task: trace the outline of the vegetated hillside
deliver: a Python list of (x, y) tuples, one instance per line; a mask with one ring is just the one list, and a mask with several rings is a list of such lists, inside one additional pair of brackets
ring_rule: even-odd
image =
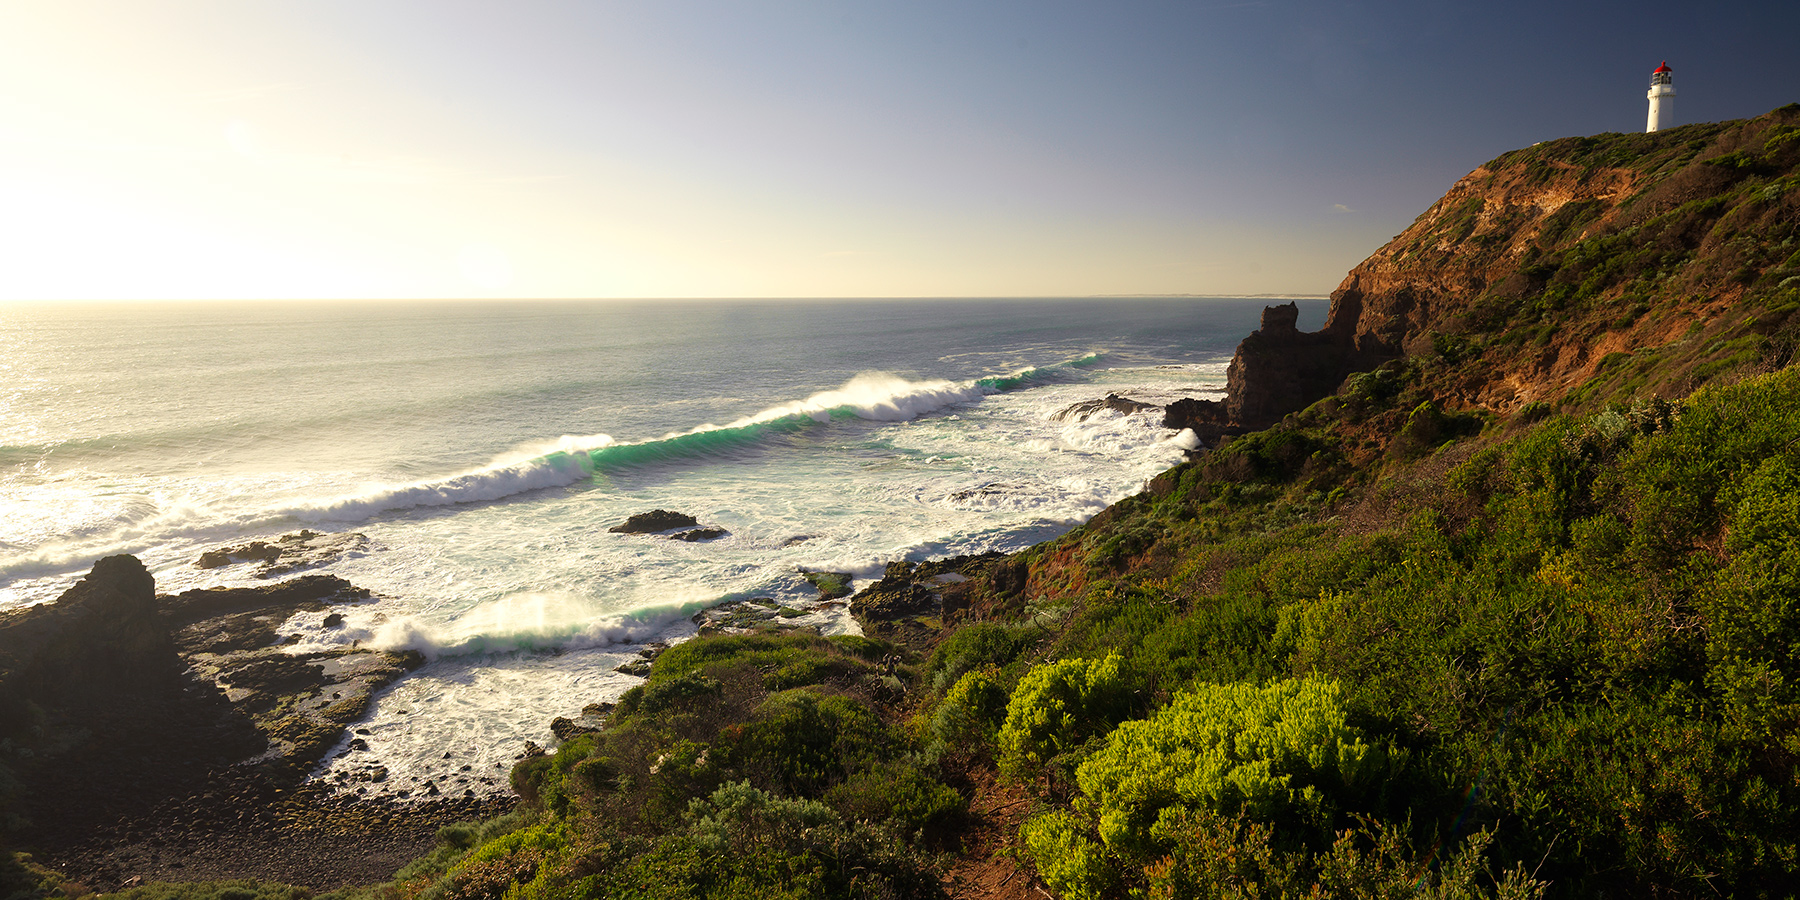
[[(1652, 134), (1610, 134), (1550, 141), (1502, 155), (1465, 176), (1406, 230), (1350, 272), (1336, 293), (1327, 323), (1321, 333), (1247, 342), (1234, 371), (1233, 418), (1260, 427), (1336, 387), (1345, 375), (1400, 356), (1442, 355), (1451, 364), (1432, 385), (1449, 405), (1509, 412), (1531, 402), (1587, 408), (1617, 396), (1682, 396), (1720, 372), (1751, 364), (1779, 367), (1790, 359), (1799, 330), (1791, 288), (1800, 274), (1800, 176), (1800, 104), (1751, 120), (1685, 126)], [(1304, 391), (1287, 382), (1303, 367), (1312, 375)]]
[(444, 833), (444, 848), (369, 894), (382, 897), (1028, 897), (1283, 897), (1792, 896), (1800, 858), (1800, 367), (1789, 366), (1786, 319), (1800, 303), (1793, 243), (1800, 201), (1790, 194), (1799, 109), (1744, 122), (1553, 142), (1504, 156), (1472, 176), (1345, 282), (1326, 333), (1380, 362), (1279, 423), (1205, 452), (1066, 536), (1011, 557), (896, 566), (855, 607), (912, 611), (865, 621), (869, 639), (767, 633), (701, 638), (666, 652), (601, 733), (576, 737), (513, 771), (529, 810), (513, 819)]
[(1573, 390), (1603, 395), (1642, 376), (1632, 388), (1682, 394), (1722, 368), (1758, 360), (1784, 365), (1793, 351), (1792, 294), (1780, 286), (1800, 275), (1800, 178), (1800, 105), (1791, 105), (1752, 120), (1687, 126), (1651, 134), (1614, 134), (1551, 141), (1505, 154), (1466, 176), (1401, 235), (1351, 272), (1335, 296), (1334, 319), (1353, 320), (1357, 345), (1418, 354), (1445, 340), (1472, 363), (1457, 386), (1462, 401), (1505, 411), (1532, 400), (1555, 402)]

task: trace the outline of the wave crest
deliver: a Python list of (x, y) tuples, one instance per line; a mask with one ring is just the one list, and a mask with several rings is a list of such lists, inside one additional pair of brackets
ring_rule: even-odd
[(387, 511), (499, 500), (530, 491), (566, 486), (616, 468), (728, 455), (757, 445), (772, 435), (793, 433), (821, 423), (853, 418), (884, 422), (907, 421), (947, 407), (1063, 377), (1064, 370), (1097, 364), (1103, 354), (1093, 353), (1056, 366), (1024, 369), (1011, 375), (957, 382), (946, 380), (912, 381), (889, 373), (871, 372), (857, 375), (842, 386), (764, 410), (722, 426), (708, 425), (642, 442), (617, 443), (609, 435), (572, 436), (518, 447), (483, 467), (444, 478), (373, 487), (358, 494), (277, 510), (275, 514), (310, 522), (363, 520)]

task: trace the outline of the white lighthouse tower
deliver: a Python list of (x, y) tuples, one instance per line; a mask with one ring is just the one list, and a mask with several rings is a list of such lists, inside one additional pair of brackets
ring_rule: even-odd
[(1649, 104), (1646, 132), (1655, 132), (1666, 126), (1672, 126), (1674, 122), (1674, 99), (1676, 92), (1672, 84), (1672, 71), (1664, 61), (1652, 74), (1651, 85), (1647, 93)]

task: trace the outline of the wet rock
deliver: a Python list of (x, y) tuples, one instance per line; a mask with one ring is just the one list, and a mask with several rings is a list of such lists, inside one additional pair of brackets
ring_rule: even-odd
[(626, 522), (608, 529), (610, 533), (637, 534), (662, 532), (678, 528), (689, 528), (698, 525), (698, 521), (692, 516), (677, 512), (658, 509), (629, 516)]
[(1184, 397), (1165, 406), (1163, 426), (1170, 429), (1195, 429), (1197, 434), (1201, 429), (1229, 425), (1229, 420), (1225, 402)]
[(850, 573), (832, 572), (803, 572), (802, 577), (820, 591), (821, 600), (832, 600), (852, 594), (851, 583), (853, 577)]
[(722, 528), (709, 526), (677, 532), (669, 536), (673, 539), (691, 543), (715, 540), (727, 536), (729, 532)]
[(1158, 405), (1129, 399), (1115, 393), (1109, 393), (1106, 397), (1096, 400), (1084, 401), (1073, 404), (1051, 415), (1052, 421), (1065, 422), (1069, 421), (1082, 422), (1102, 411), (1109, 410), (1125, 415), (1129, 415), (1144, 411), (1160, 409)]
[(264, 579), (324, 564), (349, 553), (365, 550), (368, 545), (368, 538), (361, 533), (347, 532), (332, 534), (304, 530), (282, 536), (272, 542), (254, 541), (241, 545), (205, 551), (194, 564), (197, 568), (216, 568), (244, 562), (261, 563), (255, 575)]
[(652, 669), (651, 662), (644, 660), (632, 660), (615, 667), (614, 672), (644, 678), (648, 677)]
[(1001, 496), (1011, 494), (1019, 494), (1029, 490), (1028, 486), (1018, 482), (989, 482), (975, 487), (952, 492), (948, 498), (954, 502), (966, 502), (992, 496)]
[(1004, 554), (990, 553), (916, 563), (905, 561), (888, 563), (881, 579), (868, 586), (851, 598), (851, 612), (867, 633), (912, 644), (917, 638), (920, 647), (929, 649), (932, 637), (955, 612), (970, 605), (970, 580), (987, 575), (995, 566), (1006, 564)]
[(342, 626), (345, 620), (343, 614), (334, 612), (326, 616), (321, 625), (326, 628), (337, 628)]
[(772, 599), (765, 597), (731, 601), (703, 610), (692, 617), (692, 621), (700, 626), (700, 634), (742, 633), (773, 630), (797, 630), (801, 627), (786, 624), (783, 620), (799, 618), (807, 615), (806, 611), (783, 605)]
[(551, 721), (550, 726), (551, 731), (558, 741), (567, 741), (579, 735), (598, 732), (600, 729), (594, 726), (581, 724), (567, 717), (556, 717)]

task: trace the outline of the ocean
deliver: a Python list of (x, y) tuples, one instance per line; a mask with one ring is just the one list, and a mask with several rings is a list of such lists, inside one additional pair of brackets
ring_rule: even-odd
[[(1019, 549), (1062, 534), (1180, 460), (1193, 438), (1160, 428), (1160, 415), (1102, 413), (1085, 421), (1056, 421), (1056, 411), (1115, 392), (1152, 403), (1219, 396), (1234, 345), (1256, 327), (1264, 301), (1180, 298), (983, 300), (102, 303), (0, 304), (0, 609), (55, 599), (104, 555), (134, 553), (155, 573), (159, 591), (260, 583), (247, 564), (207, 570), (194, 564), (203, 551), (303, 530), (363, 533), (368, 545), (318, 568), (374, 592), (333, 627), (305, 612), (281, 627), (297, 648), (362, 645), (422, 650), (431, 662), (379, 696), (359, 735), (395, 787), (442, 775), (446, 748), (477, 771), (502, 772), (526, 740), (549, 744), (549, 720), (616, 697), (640, 679), (613, 671), (646, 643), (691, 637), (694, 612), (732, 598), (772, 597), (827, 633), (856, 630), (842, 609), (817, 611), (802, 569), (878, 577), (886, 562)], [(729, 534), (697, 543), (607, 532), (632, 514), (660, 508), (686, 513)], [(1318, 328), (1328, 303), (1301, 299), (1302, 328)]]

